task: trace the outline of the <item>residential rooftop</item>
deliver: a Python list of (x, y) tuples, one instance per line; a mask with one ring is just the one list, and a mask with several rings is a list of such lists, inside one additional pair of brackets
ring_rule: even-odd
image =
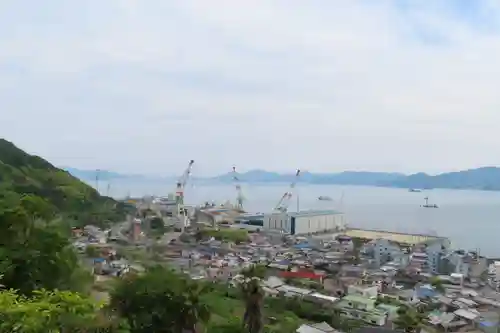
[(349, 301), (353, 302), (364, 303), (374, 303), (375, 301), (376, 300), (372, 299), (358, 295), (349, 294), (351, 295), (349, 295), (344, 296), (341, 300), (341, 302), (349, 302)]

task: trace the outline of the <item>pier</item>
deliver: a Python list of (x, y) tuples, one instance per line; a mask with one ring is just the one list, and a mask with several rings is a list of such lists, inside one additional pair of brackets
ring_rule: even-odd
[(354, 228), (348, 228), (345, 232), (345, 234), (351, 237), (356, 238), (360, 238), (372, 240), (375, 239), (386, 239), (397, 243), (413, 245), (422, 243), (437, 239), (441, 239), (446, 238), (433, 235), (404, 233), (388, 231)]

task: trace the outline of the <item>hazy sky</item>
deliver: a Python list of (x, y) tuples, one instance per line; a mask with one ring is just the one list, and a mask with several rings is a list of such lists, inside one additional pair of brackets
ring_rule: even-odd
[(292, 172), (297, 168), (315, 171), (368, 170), (412, 172), (417, 171), (437, 172), (487, 165), (500, 165), (500, 1), (460, 0), (439, 1), (269, 0), (88, 0), (84, 1), (52, 0), (7, 0), (0, 3), (0, 135), (58, 165), (92, 169), (99, 168), (132, 173), (179, 174), (191, 158), (196, 160), (195, 173), (205, 175), (229, 171), (234, 163), (241, 171), (256, 168)]

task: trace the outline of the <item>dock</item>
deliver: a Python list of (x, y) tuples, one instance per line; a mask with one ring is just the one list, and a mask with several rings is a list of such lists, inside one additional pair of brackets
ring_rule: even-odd
[(349, 228), (344, 232), (347, 236), (355, 238), (360, 238), (372, 240), (377, 239), (386, 239), (397, 243), (413, 245), (422, 243), (438, 239), (442, 239), (446, 238), (433, 235), (415, 233), (415, 234), (410, 233), (406, 233), (387, 231), (366, 229), (354, 228)]

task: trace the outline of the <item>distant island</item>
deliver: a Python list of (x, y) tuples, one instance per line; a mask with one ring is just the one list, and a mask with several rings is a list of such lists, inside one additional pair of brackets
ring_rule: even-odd
[[(452, 189), (469, 189), (495, 191), (500, 191), (500, 168), (494, 167), (482, 167), (479, 168), (433, 175), (422, 173), (407, 175), (400, 173), (395, 173), (360, 171), (348, 171), (337, 173), (317, 173), (303, 172), (300, 177), (299, 182), (303, 183), (318, 184), (358, 185), (388, 187), (429, 189), (437, 188)], [(292, 181), (294, 174), (283, 174), (261, 170), (253, 170), (243, 173), (236, 174), (239, 180), (244, 183), (284, 183)], [(173, 177), (153, 178), (141, 175), (126, 175), (104, 170), (99, 172), (99, 179), (107, 181), (118, 180), (139, 180), (156, 179), (166, 181), (173, 181)], [(210, 183), (229, 183), (233, 181), (233, 173), (227, 173), (215, 177), (201, 178), (194, 177), (195, 181)], [(63, 168), (74, 176), (83, 180), (94, 180), (96, 176), (96, 171), (82, 170), (71, 168)]]

